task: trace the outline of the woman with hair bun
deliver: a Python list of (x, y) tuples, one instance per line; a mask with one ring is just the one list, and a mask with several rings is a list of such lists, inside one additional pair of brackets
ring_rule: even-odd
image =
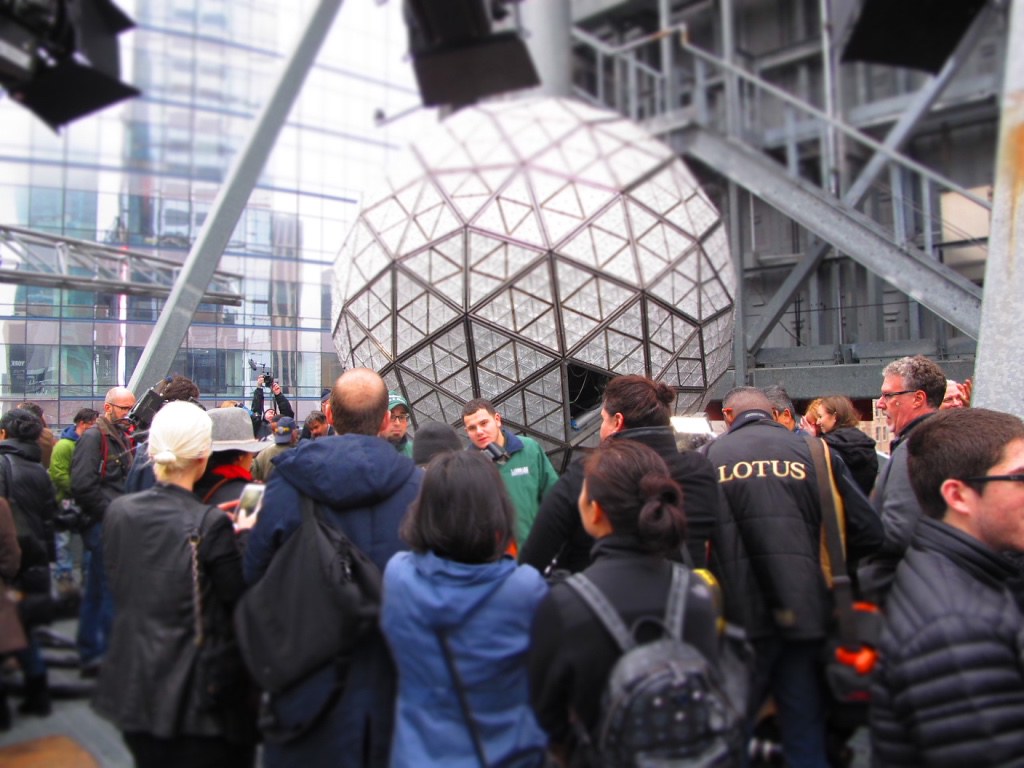
[[(605, 388), (601, 410), (600, 439), (628, 439), (649, 446), (665, 461), (672, 477), (684, 491), (689, 522), (688, 550), (693, 561), (699, 568), (706, 563), (706, 544), (720, 515), (721, 493), (713, 467), (704, 456), (694, 451), (679, 452), (675, 431), (670, 422), (676, 397), (676, 391), (665, 383), (637, 375), (625, 375), (612, 378)], [(545, 572), (554, 562), (559, 570), (578, 572), (590, 564), (593, 539), (580, 524), (577, 503), (583, 480), (583, 459), (575, 459), (546, 495), (526, 541), (520, 543), (519, 561)]]
[(116, 606), (110, 645), (101, 669), (94, 707), (119, 728), (138, 768), (159, 768), (183, 765), (234, 768), (251, 767), (254, 758), (255, 724), (249, 708), (249, 687), (238, 656), (229, 651), (217, 656), (215, 670), (200, 663), (203, 646), (230, 647), (231, 613), (245, 586), (232, 523), (223, 511), (199, 501), (192, 493), (195, 482), (202, 476), (211, 452), (212, 421), (205, 411), (190, 402), (176, 401), (165, 404), (154, 417), (147, 442), (157, 481), (152, 488), (115, 499), (105, 513), (103, 535), (105, 566)]
[[(652, 449), (631, 440), (607, 440), (584, 462), (584, 480), (577, 508), (583, 527), (595, 540), (592, 564), (582, 572), (615, 608), (628, 628), (643, 619), (664, 619), (674, 568), (686, 567), (665, 558), (683, 543), (686, 526), (681, 490), (662, 459)], [(538, 721), (550, 737), (550, 748), (570, 765), (576, 742), (573, 719), (592, 734), (597, 724), (602, 693), (607, 679), (622, 651), (598, 618), (569, 585), (556, 582), (534, 616), (529, 670), (531, 698)], [(684, 622), (684, 639), (714, 663), (718, 660), (717, 613), (710, 590), (700, 578), (690, 578)], [(641, 644), (662, 636), (653, 625), (643, 625), (637, 638)]]

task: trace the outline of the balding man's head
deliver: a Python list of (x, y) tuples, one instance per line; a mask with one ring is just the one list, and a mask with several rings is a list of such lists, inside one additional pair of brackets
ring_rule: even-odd
[(752, 387), (737, 387), (730, 391), (723, 400), (723, 416), (727, 425), (731, 425), (741, 414), (753, 410), (761, 410), (771, 415), (772, 409), (771, 403), (762, 390)]
[(117, 421), (125, 418), (135, 404), (136, 400), (135, 395), (128, 389), (124, 387), (119, 386), (111, 388), (107, 391), (104, 402), (104, 415), (113, 421)]
[(365, 368), (357, 368), (346, 371), (338, 378), (330, 394), (328, 416), (337, 434), (358, 434), (376, 436), (387, 426), (384, 422), (388, 417), (388, 389), (383, 379), (373, 370)]

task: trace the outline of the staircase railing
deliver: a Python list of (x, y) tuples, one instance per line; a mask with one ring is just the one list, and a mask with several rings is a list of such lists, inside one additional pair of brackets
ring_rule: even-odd
[[(613, 109), (645, 125), (653, 132), (666, 136), (692, 122), (763, 150), (780, 160), (789, 175), (811, 180), (826, 190), (857, 206), (877, 221), (900, 247), (914, 246), (941, 260), (943, 242), (955, 243), (957, 247), (987, 248), (986, 244), (941, 219), (942, 196), (952, 192), (987, 215), (992, 203), (875, 138), (751, 72), (688, 42), (686, 25), (673, 26), (619, 45), (612, 45), (579, 28), (573, 30), (577, 67), (575, 94), (591, 104)], [(862, 157), (869, 172), (846, 190), (829, 166), (830, 144), (837, 139), (842, 157)], [(675, 65), (669, 78), (661, 69), (661, 45), (667, 36), (673, 41)], [(817, 166), (809, 165), (806, 158), (818, 158)]]

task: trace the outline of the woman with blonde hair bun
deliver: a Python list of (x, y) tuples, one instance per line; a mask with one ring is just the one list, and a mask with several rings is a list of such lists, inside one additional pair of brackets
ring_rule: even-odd
[[(203, 656), (204, 647), (231, 648), (231, 612), (245, 588), (231, 520), (220, 510), (199, 501), (192, 492), (196, 480), (202, 476), (211, 452), (212, 420), (200, 407), (182, 400), (164, 404), (152, 421), (148, 445), (158, 483), (150, 489), (118, 498), (108, 507), (103, 524), (105, 563), (115, 603), (115, 616), (109, 648), (101, 669), (94, 707), (119, 728), (138, 768), (160, 768), (180, 765), (238, 768), (253, 766), (256, 720), (249, 705), (251, 689), (236, 650)], [(214, 666), (205, 659), (217, 658)]]

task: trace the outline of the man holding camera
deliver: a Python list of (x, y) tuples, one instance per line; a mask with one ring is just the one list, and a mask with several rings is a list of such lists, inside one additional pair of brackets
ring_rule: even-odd
[[(251, 411), (254, 424), (254, 436), (258, 439), (263, 439), (273, 435), (273, 422), (276, 422), (278, 416), (286, 416), (294, 419), (295, 414), (279, 383), (275, 381), (271, 373), (265, 372), (257, 378), (257, 386), (254, 390)], [(264, 409), (264, 388), (270, 388), (274, 401), (274, 407)]]
[(113, 619), (113, 602), (104, 570), (102, 547), (102, 520), (109, 503), (125, 492), (125, 482), (133, 461), (133, 445), (128, 432), (131, 424), (126, 417), (136, 403), (135, 395), (125, 387), (113, 387), (106, 394), (103, 413), (92, 427), (84, 431), (73, 451), (71, 469), (71, 490), (87, 522), (82, 532), (83, 542), (91, 557), (81, 607), (77, 641), (83, 677), (95, 676), (106, 649)]
[(502, 426), (502, 420), (491, 402), (481, 397), (469, 401), (463, 408), (463, 420), (467, 435), (477, 449), (487, 452), (496, 463), (517, 513), (517, 542), (521, 543), (525, 541), (536, 517), (543, 497), (558, 480), (558, 475), (540, 445), (529, 437), (514, 434)]

